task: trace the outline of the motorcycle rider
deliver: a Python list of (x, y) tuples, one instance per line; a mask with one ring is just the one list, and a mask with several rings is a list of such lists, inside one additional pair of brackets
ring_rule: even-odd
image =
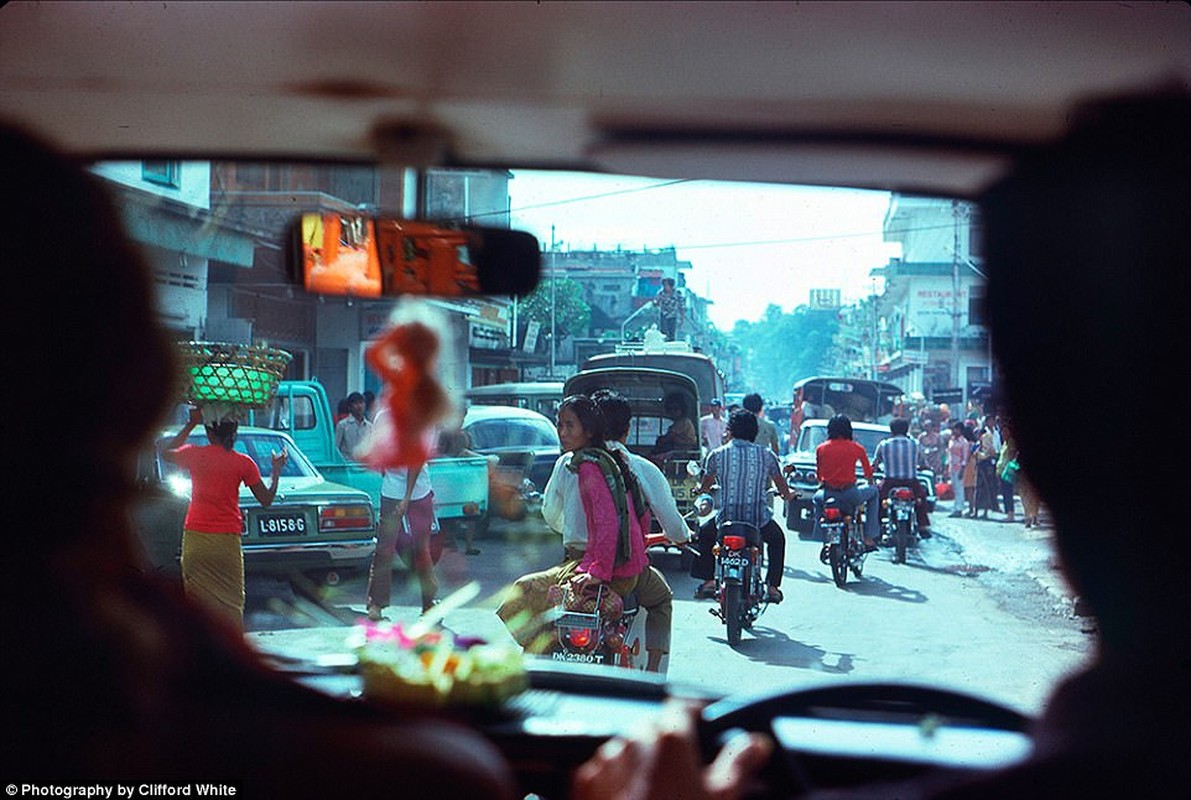
[[(865, 507), (864, 539), (866, 550), (875, 551), (879, 527), (878, 489), (872, 484), (874, 472), (865, 449), (854, 441), (850, 418), (842, 414), (838, 414), (829, 419), (827, 429), (829, 439), (816, 448), (817, 477), (821, 485), (812, 499), (815, 536), (823, 537), (819, 523), (828, 496), (833, 497), (849, 511), (861, 505)], [(859, 463), (870, 485), (862, 488), (856, 486), (856, 468)], [(828, 548), (825, 543), (820, 553), (820, 560), (825, 564), (828, 560)]]
[(712, 547), (715, 542), (719, 521), (743, 522), (757, 527), (767, 547), (768, 559), (766, 582), (768, 589), (768, 602), (777, 603), (783, 599), (780, 587), (784, 567), (785, 533), (773, 519), (771, 502), (768, 491), (771, 481), (785, 500), (792, 500), (797, 494), (789, 488), (773, 451), (754, 442), (758, 429), (757, 417), (753, 412), (742, 409), (733, 412), (728, 423), (729, 441), (708, 454), (705, 461), (703, 480), (699, 492), (707, 493), (718, 483), (715, 517), (700, 527), (697, 548), (700, 554), (692, 564), (691, 575), (704, 581), (694, 594), (697, 599), (715, 597), (714, 562)]
[[(607, 449), (618, 451), (627, 461), (629, 468), (637, 479), (647, 504), (669, 538), (677, 543), (690, 541), (689, 530), (677, 509), (667, 480), (658, 467), (647, 459), (633, 453), (624, 445), (631, 419), (631, 405), (617, 393), (602, 389), (592, 393), (591, 398), (604, 420)], [(587, 523), (579, 493), (578, 475), (566, 467), (572, 455), (569, 451), (558, 458), (543, 494), (542, 515), (549, 526), (563, 534), (565, 558), (581, 558), (587, 542)], [(670, 649), (673, 592), (661, 572), (651, 566), (638, 576), (636, 590), (638, 606), (645, 611), (645, 644), (648, 671), (659, 671), (662, 660)]]
[(879, 488), (879, 496), (882, 503), (894, 487), (906, 487), (914, 490), (918, 533), (924, 540), (931, 537), (929, 517), (925, 502), (927, 495), (926, 490), (917, 477), (917, 470), (922, 461), (922, 454), (918, 443), (909, 437), (909, 421), (903, 417), (896, 417), (890, 423), (891, 436), (881, 441), (877, 446), (872, 463), (873, 469), (883, 468), (884, 476)]

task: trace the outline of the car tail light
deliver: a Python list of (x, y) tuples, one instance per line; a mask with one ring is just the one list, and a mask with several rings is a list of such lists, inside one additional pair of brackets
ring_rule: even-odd
[(730, 550), (740, 550), (744, 548), (746, 544), (746, 540), (745, 537), (733, 535), (727, 535), (723, 537), (723, 544)]
[(568, 630), (566, 634), (568, 642), (573, 646), (580, 649), (586, 649), (591, 646), (593, 639), (593, 631), (589, 628), (574, 628)]
[(826, 508), (823, 514), (825, 520), (829, 522), (836, 522), (841, 520), (843, 516), (841, 509), (837, 508)]
[(465, 516), (478, 516), (480, 513), (479, 503), (469, 502), (462, 505), (462, 511)]
[(372, 506), (361, 504), (359, 505), (336, 505), (321, 507), (319, 513), (319, 531), (326, 532), (348, 530), (367, 530), (373, 528)]

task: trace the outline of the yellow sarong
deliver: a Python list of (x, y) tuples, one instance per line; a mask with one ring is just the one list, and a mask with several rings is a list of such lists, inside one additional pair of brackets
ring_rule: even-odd
[(245, 601), (243, 554), (239, 534), (206, 533), (189, 530), (183, 530), (181, 569), (185, 594), (216, 614), (226, 617), (238, 628), (242, 630)]

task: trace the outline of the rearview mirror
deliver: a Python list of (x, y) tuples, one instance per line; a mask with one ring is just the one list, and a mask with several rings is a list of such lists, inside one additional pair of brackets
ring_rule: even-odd
[(306, 213), (291, 223), (287, 251), (287, 270), (291, 279), (311, 293), (359, 297), (512, 295), (523, 296), (535, 289), (540, 275), (541, 254), (536, 236), (507, 229), (449, 225), (382, 215), (328, 213)]

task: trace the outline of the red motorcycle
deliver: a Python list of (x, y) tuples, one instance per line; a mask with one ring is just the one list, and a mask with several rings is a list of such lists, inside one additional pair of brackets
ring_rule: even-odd
[(563, 598), (555, 622), (557, 646), (550, 655), (553, 660), (641, 669), (643, 665), (639, 661), (641, 650), (640, 636), (634, 635), (633, 628), (638, 612), (637, 596), (634, 592), (620, 599), (602, 584), (592, 596)]

